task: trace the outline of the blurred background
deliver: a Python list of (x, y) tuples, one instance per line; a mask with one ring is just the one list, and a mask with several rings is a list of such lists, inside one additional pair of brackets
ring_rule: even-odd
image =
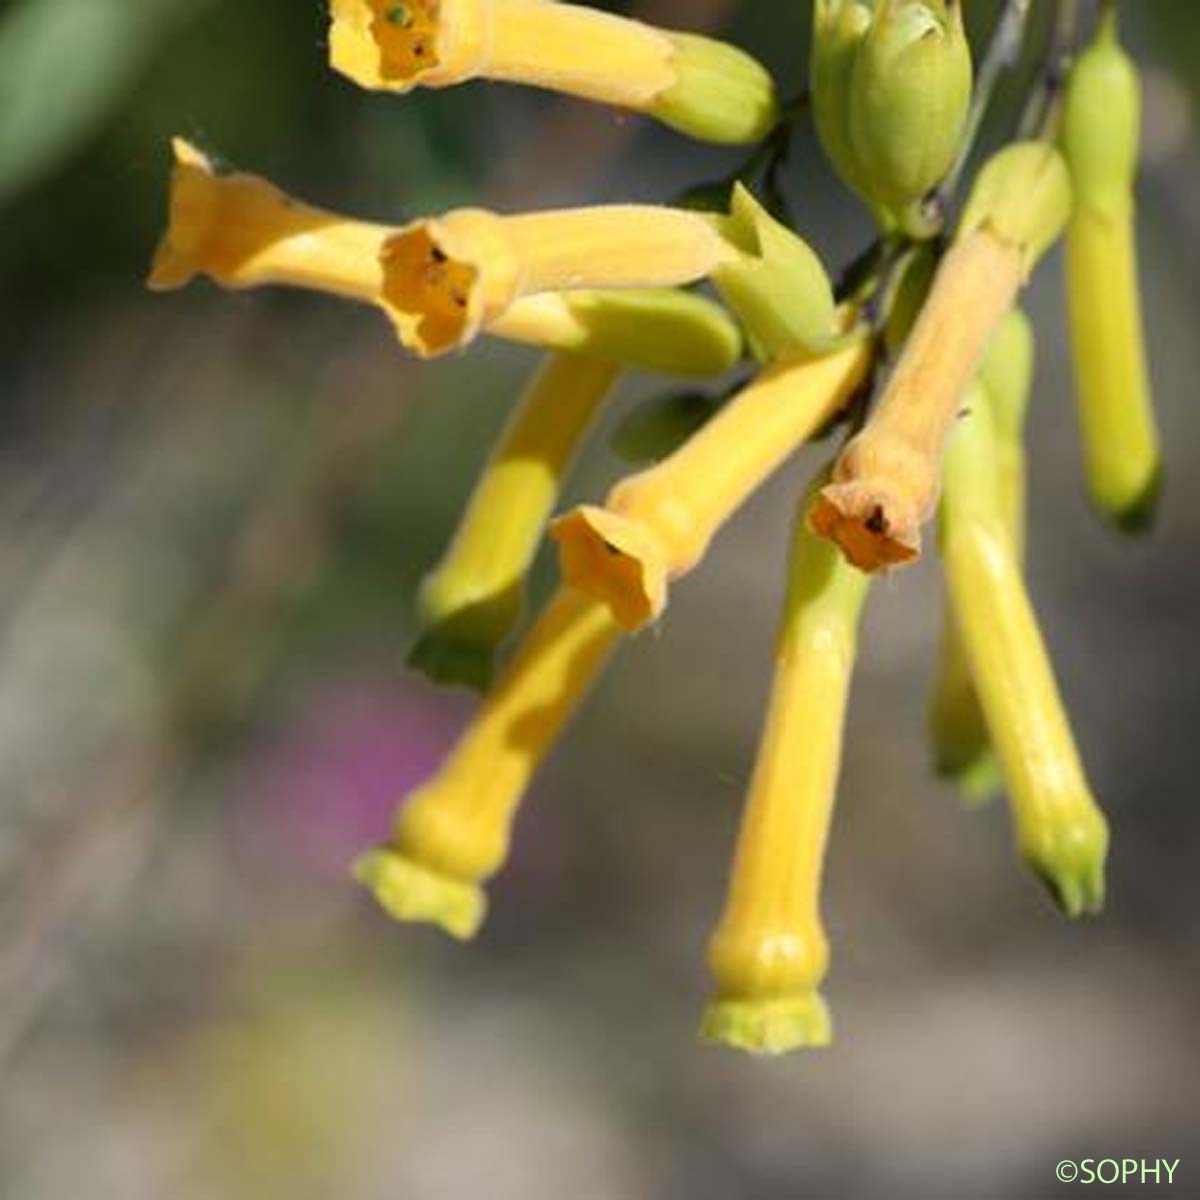
[[(315, 203), (392, 221), (460, 203), (516, 208), (619, 199), (655, 201), (728, 171), (740, 158), (587, 105), (485, 83), (400, 99), (362, 94), (325, 68), (322, 4), (264, 0), (8, 0), (0, 16), (0, 1194), (9, 1199), (466, 1199), (1044, 1196), (1061, 1157), (1181, 1157), (1184, 1188), (1200, 1112), (1200, 875), (1194, 862), (1200, 523), (1200, 206), (1200, 6), (1180, 0), (1128, 4), (1127, 34), (1146, 68), (1146, 155), (1142, 210), (1146, 308), (1170, 476), (1161, 524), (1149, 540), (1124, 543), (1100, 527), (1083, 504), (1056, 260), (1041, 272), (1028, 300), (1042, 340), (1032, 435), (1032, 586), (1097, 790), (1115, 823), (1109, 912), (1098, 922), (1070, 927), (1015, 864), (1003, 806), (972, 815), (930, 774), (923, 724), (941, 612), (935, 562), (884, 581), (872, 598), (826, 890), (836, 1048), (762, 1063), (696, 1044), (705, 939), (715, 919), (766, 694), (790, 509), (814, 456), (792, 463), (732, 524), (656, 630), (630, 643), (535, 787), (479, 943), (463, 949), (424, 929), (391, 926), (348, 880), (347, 862), (385, 832), (392, 802), (433, 768), (472, 708), (469, 696), (439, 693), (403, 670), (414, 587), (449, 535), (475, 472), (536, 355), (494, 343), (428, 367), (403, 358), (379, 315), (312, 295), (193, 289), (155, 298), (141, 284), (164, 215), (168, 136), (180, 132)], [(721, 30), (762, 56), (792, 93), (803, 84), (809, 5), (766, 0), (644, 0), (628, 10), (676, 28)], [(838, 189), (803, 129), (786, 179), (806, 233), (835, 267), (869, 240), (866, 218)], [(595, 497), (622, 468), (599, 437), (570, 495)], [(639, 376), (612, 407), (611, 421), (664, 382)], [(980, 46), (995, 7), (979, 0), (969, 13)]]

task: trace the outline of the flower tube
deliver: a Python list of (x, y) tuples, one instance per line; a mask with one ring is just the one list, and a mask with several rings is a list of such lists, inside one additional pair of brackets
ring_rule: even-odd
[(578, 5), (537, 0), (331, 0), (330, 62), (335, 69), (364, 88), (405, 93), (415, 87), (447, 87), (478, 78), (532, 85), (647, 114), (690, 135), (715, 142), (748, 143), (762, 140), (779, 118), (773, 79), (755, 59), (734, 47), (707, 38), (664, 31), (630, 19)]
[[(991, 341), (978, 377), (963, 405), (967, 413), (984, 404), (990, 407), (995, 429), (999, 496), (1004, 522), (1019, 564), (1024, 556), (1026, 501), (1024, 432), (1034, 368), (1034, 338), (1031, 323), (1021, 310), (1015, 308), (1004, 320)], [(982, 801), (1000, 789), (1002, 781), (963, 645), (948, 604), (943, 626), (939, 669), (930, 715), (930, 730), (938, 774), (955, 780), (967, 801)]]
[(655, 620), (665, 608), (668, 582), (685, 574), (700, 561), (711, 539), (744, 501), (802, 444), (844, 408), (867, 377), (873, 354), (865, 338), (819, 358), (782, 362), (766, 370), (676, 452), (656, 466), (618, 483), (603, 507), (583, 506), (554, 522), (552, 534), (559, 544), (560, 563), (565, 582), (609, 604), (619, 624), (632, 632)]
[(379, 303), (383, 278), (378, 256), (392, 229), (387, 226), (349, 219), (297, 202), (267, 181), (254, 175), (218, 171), (207, 156), (183, 138), (174, 138), (171, 144), (175, 160), (171, 179), (168, 228), (157, 249), (147, 285), (158, 291), (180, 288), (200, 273), (229, 289), (281, 284), (336, 294), (367, 303)]
[(862, 432), (847, 446), (811, 515), (817, 532), (839, 543), (849, 560), (862, 570), (873, 571), (912, 562), (920, 554), (920, 531), (936, 504), (944, 446), (991, 336), (1010, 308), (1037, 259), (1058, 238), (1070, 211), (1070, 183), (1062, 158), (1051, 146), (1023, 142), (1002, 151), (981, 171), (955, 242), (941, 264), (928, 299), (880, 401)]
[(618, 368), (610, 362), (561, 352), (548, 357), (518, 404), (478, 482), (445, 556), (423, 582), (419, 602), (421, 633), (408, 662), (435, 681), (486, 690), (491, 680), (494, 652), (518, 623), (524, 602), (526, 580), (567, 471), (600, 406), (618, 378)]
[[(425, 358), (465, 345), (487, 326), (507, 316), (518, 330), (522, 321), (512, 313), (519, 300), (536, 293), (605, 288), (665, 288), (698, 280), (739, 255), (722, 237), (714, 221), (700, 214), (656, 206), (613, 206), (502, 217), (482, 210), (461, 210), (399, 227), (349, 219), (303, 204), (256, 175), (219, 172), (209, 158), (184, 139), (175, 138), (168, 228), (157, 250), (148, 283), (153, 290), (179, 289), (199, 273), (232, 290), (278, 284), (332, 293), (377, 306), (387, 314), (404, 346)], [(660, 300), (659, 309), (674, 308), (681, 323), (699, 324), (687, 300)], [(627, 332), (625, 345), (638, 345)]]
[(700, 280), (735, 254), (709, 218), (697, 213), (657, 206), (617, 205), (505, 216), (478, 209), (463, 209), (413, 223), (393, 233), (382, 247), (383, 295), (403, 343), (425, 358), (466, 345), (484, 327), (499, 318), (520, 298), (541, 292), (579, 289), (668, 287)]
[(1118, 42), (1116, 6), (1107, 5), (1097, 38), (1076, 63), (1068, 82), (1060, 140), (1075, 184), (1076, 202), (1066, 234), (1066, 278), (1069, 325), (1088, 487), (1094, 506), (1124, 532), (1139, 532), (1152, 522), (1162, 484), (1161, 455), (1145, 349), (1135, 227), (1135, 190), (1140, 128), (1140, 90), (1137, 68)]
[(955, 620), (966, 650), (972, 676), (1007, 783), (1019, 849), (1031, 869), (1047, 884), (1062, 910), (1072, 918), (1100, 911), (1104, 897), (1104, 867), (1109, 838), (1107, 823), (1090, 792), (1008, 530), (999, 483), (994, 418), (987, 404), (979, 404), (959, 422), (946, 456), (941, 529), (942, 552)]
[(832, 1035), (828, 1010), (819, 989), (828, 968), (829, 949), (819, 910), (823, 865), (840, 767), (844, 721), (861, 614), (869, 585), (868, 577), (848, 566), (834, 547), (811, 533), (806, 518), (809, 495), (797, 516), (789, 588), (776, 654), (776, 669), (768, 714), (746, 803), (724, 914), (707, 948), (717, 993), (704, 1014), (702, 1036), (753, 1053), (781, 1053), (803, 1046), (828, 1046)]
[(603, 668), (621, 633), (605, 605), (565, 588), (551, 600), (438, 773), (399, 805), (390, 842), (364, 855), (355, 868), (357, 878), (373, 892), (381, 906), (397, 920), (431, 922), (462, 941), (475, 935), (486, 914), (486, 897), (482, 886), (506, 859), (515, 813), (535, 771)]

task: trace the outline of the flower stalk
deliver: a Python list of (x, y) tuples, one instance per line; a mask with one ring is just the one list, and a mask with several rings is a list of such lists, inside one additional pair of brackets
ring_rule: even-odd
[(701, 1023), (703, 1037), (754, 1053), (777, 1054), (803, 1046), (824, 1047), (832, 1040), (831, 1020), (820, 987), (828, 968), (829, 948), (819, 909), (822, 873), (840, 766), (844, 722), (860, 619), (870, 580), (846, 564), (834, 547), (813, 535), (805, 518), (811, 492), (798, 512), (793, 540), (788, 594), (776, 650), (776, 667), (768, 713), (746, 802), (724, 912), (708, 946), (708, 961), (717, 989)]
[(582, 506), (552, 525), (565, 582), (608, 604), (622, 627), (634, 631), (657, 619), (666, 607), (668, 583), (687, 573), (700, 561), (713, 537), (741, 505), (791, 454), (847, 405), (869, 374), (872, 357), (870, 342), (863, 338), (819, 358), (783, 361), (766, 370), (680, 448), (662, 462), (617, 484), (603, 507)]
[(548, 356), (516, 407), (473, 492), (445, 556), (423, 581), (418, 603), (420, 634), (408, 662), (438, 683), (457, 684), (483, 691), (490, 685), (495, 651), (517, 625), (524, 607), (527, 578), (567, 472), (600, 407), (618, 378), (619, 370), (612, 362), (565, 353)]
[(1032, 870), (1046, 883), (1063, 912), (1073, 918), (1100, 911), (1104, 898), (1104, 867), (1109, 837), (1107, 824), (1090, 791), (1039, 628), (1024, 585), (1005, 514), (999, 480), (994, 419), (988, 404), (980, 404), (960, 421), (947, 451), (941, 530), (944, 565), (954, 613), (984, 713), (1005, 776), (1020, 852)]
[(621, 631), (603, 604), (564, 588), (553, 597), (437, 774), (399, 805), (390, 842), (366, 854), (355, 866), (356, 877), (373, 892), (381, 906), (396, 920), (433, 923), (458, 940), (468, 940), (477, 932), (487, 912), (483, 884), (501, 868), (507, 856), (513, 821), (530, 781), (563, 728), (577, 710), (618, 642)]
[(734, 47), (712, 39), (661, 30), (640, 22), (580, 5), (539, 0), (331, 0), (330, 60), (332, 67), (364, 88), (404, 93), (416, 87), (441, 88), (480, 78), (535, 86), (649, 115), (696, 138), (723, 143), (753, 143), (765, 137), (778, 120), (778, 101), (771, 76), (754, 58)]

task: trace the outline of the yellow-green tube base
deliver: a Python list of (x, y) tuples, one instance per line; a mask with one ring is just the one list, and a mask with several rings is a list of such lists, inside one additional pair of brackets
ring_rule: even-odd
[[(1037, 847), (1024, 846), (1022, 852), (1028, 868), (1040, 879), (1063, 914), (1072, 919), (1097, 915), (1104, 910), (1105, 898), (1105, 864), (1109, 839), (1107, 823), (1097, 809), (1077, 816), (1072, 822), (1063, 822), (1052, 832), (1054, 844)], [(1051, 841), (1045, 834), (1042, 840)]]
[(804, 1048), (824, 1048), (832, 1043), (833, 1034), (831, 1017), (825, 999), (816, 991), (806, 995), (754, 1001), (726, 1000), (713, 1001), (706, 1009), (702, 1021), (700, 1035), (703, 1040), (756, 1055), (773, 1056)]
[(482, 887), (438, 873), (385, 846), (370, 851), (358, 859), (353, 868), (354, 877), (371, 891), (382, 908), (397, 921), (434, 924), (456, 940), (467, 941), (474, 937), (486, 917), (487, 899)]
[(1148, 479), (1140, 493), (1130, 502), (1121, 508), (1109, 510), (1108, 515), (1113, 527), (1122, 533), (1131, 536), (1139, 536), (1152, 532), (1157, 522), (1160, 503), (1165, 486), (1165, 473), (1160, 463)]

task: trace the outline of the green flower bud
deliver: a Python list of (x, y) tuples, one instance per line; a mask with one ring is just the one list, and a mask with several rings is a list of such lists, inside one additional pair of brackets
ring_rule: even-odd
[(907, 224), (912, 209), (947, 174), (956, 157), (969, 112), (973, 71), (959, 0), (879, 0), (870, 26), (855, 57), (849, 101), (849, 139), (874, 204), (888, 210), (901, 225)]
[(870, 190), (852, 144), (850, 134), (850, 95), (856, 57), (871, 22), (871, 10), (858, 0), (815, 0), (810, 69), (810, 91), (813, 115), (819, 139), (824, 151), (838, 175), (848, 187), (870, 202)]
[(765, 361), (800, 351), (818, 351), (831, 347), (836, 336), (836, 305), (832, 285), (819, 258), (804, 240), (773, 218), (743, 185), (735, 186), (730, 214), (720, 225), (722, 234), (739, 252), (732, 260), (720, 264), (712, 274), (713, 282), (724, 300), (744, 324), (752, 351)]
[(1060, 139), (1075, 189), (1076, 204), (1097, 210), (1111, 219), (1126, 215), (1131, 204), (1139, 154), (1141, 99), (1137, 67), (1118, 43), (1115, 6), (1104, 13), (1095, 41), (1080, 57), (1071, 72), (1066, 91)]
[(1088, 488), (1095, 507), (1124, 532), (1140, 532), (1152, 524), (1162, 484), (1161, 453), (1145, 347), (1136, 238), (1134, 189), (1139, 145), (1140, 89), (1136, 67), (1117, 40), (1115, 7), (1104, 13), (1095, 42), (1082, 54), (1069, 78), (1060, 139), (1075, 185), (1076, 203), (1066, 238), (1066, 278), (1069, 322)]

